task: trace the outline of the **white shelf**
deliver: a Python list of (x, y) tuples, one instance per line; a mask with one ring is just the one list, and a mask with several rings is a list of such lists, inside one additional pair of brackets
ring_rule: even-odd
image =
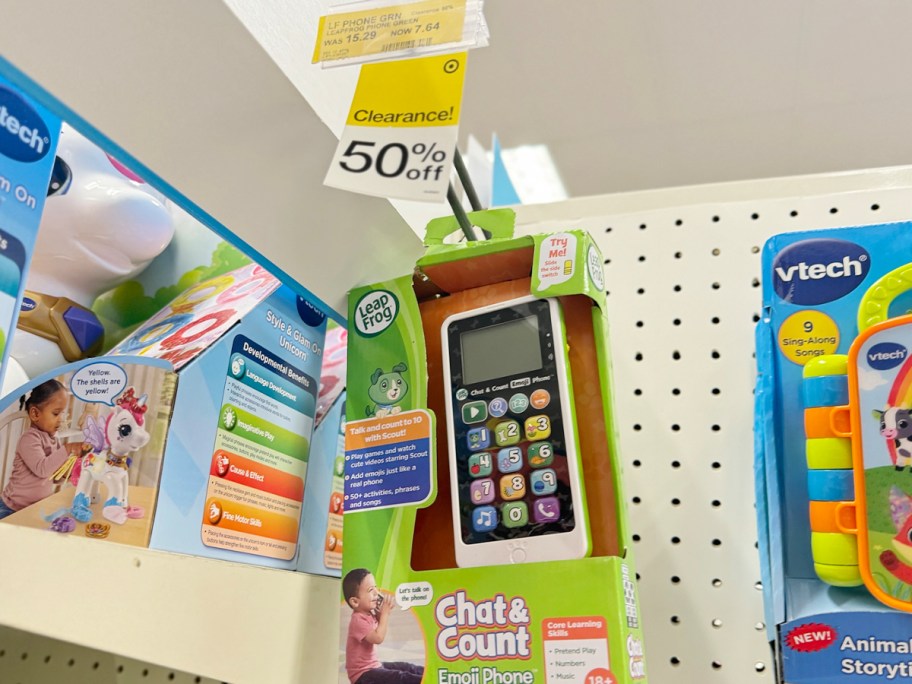
[(234, 684), (300, 684), (304, 672), (309, 682), (334, 682), (338, 665), (335, 655), (338, 642), (339, 584), (334, 579), (134, 548), (0, 524), (0, 623), (25, 631)]

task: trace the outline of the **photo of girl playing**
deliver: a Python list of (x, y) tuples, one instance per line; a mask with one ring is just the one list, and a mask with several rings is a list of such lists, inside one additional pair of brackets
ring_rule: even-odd
[(63, 385), (54, 378), (37, 386), (20, 400), (20, 410), (26, 410), (30, 425), (21, 435), (16, 450), (9, 481), (0, 495), (0, 520), (30, 505), (48, 497), (53, 493), (53, 485), (49, 478), (67, 459), (69, 455), (65, 447), (61, 445), (56, 436), (63, 423), (66, 414), (68, 395)]

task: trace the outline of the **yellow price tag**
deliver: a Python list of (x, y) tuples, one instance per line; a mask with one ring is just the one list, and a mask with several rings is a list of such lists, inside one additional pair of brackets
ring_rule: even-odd
[(465, 23), (466, 0), (421, 0), (423, 1), (373, 9), (321, 16), (313, 59), (314, 63), (358, 58), (462, 42)]

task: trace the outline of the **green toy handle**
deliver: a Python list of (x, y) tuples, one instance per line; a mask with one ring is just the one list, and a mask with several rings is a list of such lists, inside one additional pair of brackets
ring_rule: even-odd
[(890, 304), (900, 295), (912, 289), (912, 264), (905, 264), (883, 276), (871, 285), (860, 301), (858, 312), (858, 332), (860, 333), (874, 325), (883, 322), (890, 317), (889, 310)]
[[(502, 208), (467, 213), (467, 215), (471, 224), (488, 232), (492, 239), (508, 239), (513, 237), (515, 222), (515, 212), (511, 209)], [(424, 242), (425, 246), (441, 245), (448, 236), (457, 232), (461, 232), (461, 228), (455, 216), (447, 216), (431, 220), (427, 226)]]

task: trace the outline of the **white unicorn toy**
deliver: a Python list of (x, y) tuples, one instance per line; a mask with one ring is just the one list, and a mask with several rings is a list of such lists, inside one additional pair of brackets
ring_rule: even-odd
[(102, 424), (89, 416), (89, 423), (85, 430), (86, 443), (93, 449), (82, 458), (72, 509), (73, 517), (82, 522), (89, 522), (93, 516), (90, 506), (98, 497), (98, 485), (104, 483), (107, 495), (102, 508), (102, 517), (117, 524), (124, 524), (128, 518), (142, 518), (145, 512), (139, 507), (129, 506), (128, 495), (130, 455), (145, 446), (150, 441), (150, 435), (143, 425), (147, 399), (146, 395), (136, 398), (133, 387), (128, 387), (120, 398), (116, 401), (117, 407)]
[(103, 326), (90, 308), (98, 296), (136, 276), (170, 244), (175, 228), (171, 208), (163, 196), (113, 158), (65, 124), (62, 130), (53, 172), (32, 258), (17, 329), (12, 338), (4, 388), (7, 392), (34, 377), (64, 364), (100, 354), (103, 342)]

